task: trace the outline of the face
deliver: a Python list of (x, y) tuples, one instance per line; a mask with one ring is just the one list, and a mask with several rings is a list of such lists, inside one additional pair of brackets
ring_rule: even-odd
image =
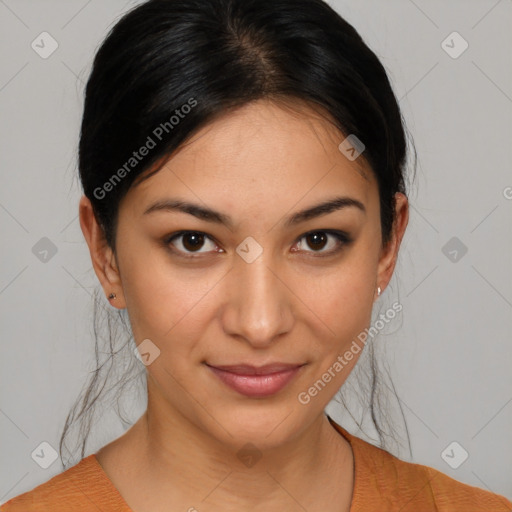
[[(334, 365), (369, 324), (377, 286), (384, 288), (391, 276), (399, 243), (382, 248), (377, 181), (360, 157), (350, 162), (337, 147), (345, 137), (317, 113), (304, 107), (298, 112), (261, 100), (219, 119), (193, 136), (157, 173), (132, 188), (120, 204), (114, 270), (109, 276), (99, 276), (107, 294), (115, 287), (117, 307), (127, 306), (136, 344), (145, 341), (148, 378), (149, 407), (156, 418), (178, 418), (223, 443), (254, 442), (258, 447), (276, 446), (299, 435), (317, 418), (348, 376), (361, 352), (341, 367)], [(342, 198), (337, 207), (320, 214), (296, 215), (317, 205)], [(184, 212), (175, 205), (178, 201), (196, 206)], [(324, 384), (314, 393), (307, 392), (320, 378)], [(265, 375), (253, 375), (258, 367)]]

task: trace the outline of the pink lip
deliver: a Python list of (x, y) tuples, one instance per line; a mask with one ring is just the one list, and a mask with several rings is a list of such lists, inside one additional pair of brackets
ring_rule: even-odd
[(281, 363), (276, 363), (259, 367), (247, 365), (219, 366), (213, 366), (207, 365), (224, 383), (236, 391), (246, 396), (253, 397), (264, 397), (272, 395), (284, 388), (294, 377), (298, 372), (302, 365), (293, 365)]

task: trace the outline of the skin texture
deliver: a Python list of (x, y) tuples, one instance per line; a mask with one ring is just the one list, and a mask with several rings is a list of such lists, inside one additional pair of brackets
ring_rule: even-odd
[[(408, 222), (408, 203), (404, 194), (396, 193), (396, 219), (391, 243), (382, 245), (377, 181), (361, 157), (351, 162), (337, 149), (344, 136), (319, 113), (297, 102), (295, 109), (260, 99), (220, 118), (198, 132), (170, 158), (159, 172), (131, 188), (120, 205), (115, 255), (106, 244), (87, 197), (80, 200), (80, 221), (96, 273), (106, 295), (117, 294), (111, 305), (128, 310), (136, 344), (149, 338), (161, 352), (148, 367), (148, 410), (130, 430), (98, 452), (98, 460), (130, 506), (137, 512), (170, 510), (170, 504), (183, 510), (309, 510), (349, 510), (353, 485), (353, 460), (350, 446), (329, 424), (323, 412), (358, 360), (361, 351), (305, 406), (297, 400), (298, 394), (308, 389), (350, 346), (353, 340), (369, 325), (378, 285), (384, 290), (393, 273), (401, 241)], [(272, 362), (305, 364), (293, 380), (273, 397), (248, 398), (225, 386), (205, 364), (249, 363), (258, 366)], [(144, 211), (156, 201), (173, 197), (206, 206), (233, 217), (231, 228), (178, 212), (160, 211), (144, 215)], [(340, 194), (363, 202), (366, 212), (351, 206), (286, 228), (285, 217)], [(249, 264), (235, 250), (249, 236), (263, 248), (263, 253)], [(305, 233), (332, 229), (347, 232), (353, 241), (344, 245), (329, 233), (324, 243), (309, 239)], [(181, 237), (166, 245), (165, 238), (180, 230), (200, 231), (208, 235), (195, 251), (189, 237)], [(263, 457), (249, 468), (236, 455), (245, 443), (252, 443)], [(321, 257), (339, 247), (339, 252)]]

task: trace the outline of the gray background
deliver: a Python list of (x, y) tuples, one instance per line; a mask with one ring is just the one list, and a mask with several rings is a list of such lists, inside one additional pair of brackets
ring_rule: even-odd
[[(398, 299), (404, 307), (401, 316), (378, 342), (384, 348), (407, 421), (413, 450), (412, 460), (403, 452), (402, 458), (434, 467), (456, 479), (512, 498), (512, 377), (510, 372), (512, 357), (512, 229), (511, 117), (512, 101), (511, 40), (512, 2), (508, 0), (417, 0), (357, 1), (339, 0), (330, 2), (360, 33), (385, 64), (419, 153), (418, 174), (410, 193), (411, 217), (395, 276), (378, 303), (382, 312)], [(92, 369), (91, 295), (97, 284), (76, 215), (80, 191), (76, 177), (76, 153), (84, 85), (96, 47), (119, 16), (137, 2), (93, 0), (0, 0), (0, 29), (2, 64), (0, 69), (1, 149), (0, 224), (1, 228), (0, 309), (2, 347), (0, 413), (1, 445), (0, 502), (30, 489), (63, 470), (58, 460), (46, 470), (35, 463), (30, 454), (44, 441), (56, 448), (66, 414)], [(60, 46), (44, 60), (30, 46), (43, 30), (50, 33)], [(454, 440), (469, 453), (469, 458), (455, 470), (440, 455)], [(467, 50), (455, 59), (443, 49), (442, 42), (455, 30), (470, 44)], [(113, 420), (103, 425), (88, 453), (122, 433), (125, 427)], [(43, 236), (50, 239), (58, 251), (42, 262), (32, 249)], [(339, 406), (331, 402), (330, 413), (348, 426)], [(460, 40), (447, 39), (453, 53), (462, 49)], [(134, 420), (145, 405), (140, 402)], [(461, 455), (456, 447), (452, 459)]]

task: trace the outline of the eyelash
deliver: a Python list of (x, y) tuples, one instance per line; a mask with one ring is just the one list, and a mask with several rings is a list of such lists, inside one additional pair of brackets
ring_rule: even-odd
[[(332, 256), (338, 253), (346, 246), (350, 244), (352, 240), (346, 232), (334, 230), (314, 230), (303, 234), (301, 237), (296, 240), (296, 243), (309, 236), (315, 234), (325, 234), (334, 236), (337, 240), (339, 244), (338, 247), (333, 250), (323, 252), (319, 251), (305, 251), (313, 254), (312, 257), (325, 257)], [(196, 259), (202, 256), (199, 255), (206, 253), (183, 253), (183, 251), (172, 248), (171, 243), (176, 239), (185, 235), (190, 234), (204, 235), (207, 238), (216, 243), (214, 239), (204, 232), (198, 231), (192, 231), (179, 231), (165, 237), (164, 241), (164, 245), (174, 253), (181, 257), (188, 259)], [(294, 252), (301, 252), (300, 250)]]

